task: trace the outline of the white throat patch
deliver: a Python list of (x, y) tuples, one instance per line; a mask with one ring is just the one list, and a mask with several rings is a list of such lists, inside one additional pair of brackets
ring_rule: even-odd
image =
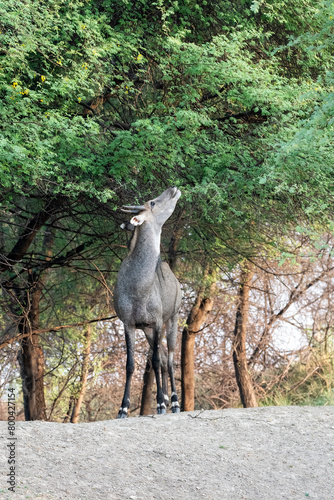
[(133, 217), (130, 221), (131, 224), (135, 226), (139, 226), (140, 225), (146, 220), (146, 216), (145, 212), (140, 214), (139, 214)]

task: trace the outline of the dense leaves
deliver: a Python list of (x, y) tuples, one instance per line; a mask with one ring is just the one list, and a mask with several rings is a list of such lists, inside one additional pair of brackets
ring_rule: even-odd
[[(2, 182), (6, 190), (21, 191), (37, 185), (45, 192), (60, 192), (70, 197), (84, 191), (105, 201), (112, 195), (115, 184), (144, 182), (152, 190), (161, 176), (166, 183), (179, 182), (191, 193), (201, 196), (204, 202), (202, 209), (212, 220), (228, 218), (255, 219), (250, 212), (255, 197), (259, 198), (253, 211), (273, 200), (278, 192), (290, 198), (294, 195), (303, 195), (302, 210), (317, 211), (314, 198), (326, 194), (331, 175), (331, 161), (323, 162), (330, 140), (330, 75), (324, 73), (331, 60), (331, 47), (327, 41), (331, 28), (330, 20), (320, 29), (322, 18), (318, 12), (323, 6), (328, 16), (329, 4), (286, 3), (248, 2), (198, 5), (194, 2), (161, 2), (152, 5), (145, 2), (71, 2), (58, 0), (46, 3), (6, 2), (1, 5), (1, 106), (2, 130), (1, 136)], [(296, 15), (302, 8), (307, 11), (311, 33), (307, 35), (305, 22)], [(303, 59), (298, 75), (286, 71), (286, 59), (297, 66)], [(286, 202), (278, 196), (276, 206), (282, 216), (286, 215)], [(278, 25), (286, 30), (278, 41), (273, 31)], [(327, 62), (316, 70), (315, 60)], [(317, 50), (309, 46), (317, 40)], [(293, 47), (289, 56), (281, 54)]]

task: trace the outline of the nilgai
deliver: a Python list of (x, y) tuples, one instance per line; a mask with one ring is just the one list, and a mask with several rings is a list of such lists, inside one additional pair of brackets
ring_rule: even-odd
[[(115, 310), (118, 316), (124, 324), (127, 350), (126, 377), (126, 382), (124, 394), (118, 418), (123, 418), (127, 417), (130, 404), (130, 392), (131, 380), (134, 369), (135, 328), (143, 330), (149, 343), (152, 354), (152, 365), (155, 373), (157, 388), (157, 414), (166, 414), (166, 404), (169, 400), (168, 395), (167, 364), (172, 393), (171, 397), (172, 413), (179, 413), (180, 409), (175, 386), (173, 357), (177, 335), (178, 313), (181, 302), (181, 291), (179, 283), (167, 263), (160, 260), (160, 244), (162, 227), (165, 222), (172, 214), (182, 193), (175, 187), (171, 187), (156, 198), (151, 200), (140, 206), (124, 206), (122, 210), (135, 214), (130, 222), (134, 227), (134, 233), (129, 248), (129, 253), (122, 263), (118, 273), (114, 299)], [(163, 324), (166, 324), (166, 334), (168, 353), (167, 363), (163, 362), (163, 350), (161, 345), (163, 334)], [(162, 385), (160, 379), (160, 366), (162, 371)]]

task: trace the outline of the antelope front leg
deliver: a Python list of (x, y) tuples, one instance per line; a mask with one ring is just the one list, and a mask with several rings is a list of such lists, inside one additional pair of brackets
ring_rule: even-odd
[(134, 357), (135, 335), (135, 328), (131, 327), (125, 326), (125, 334), (127, 350), (126, 376), (126, 382), (123, 399), (117, 418), (125, 418), (128, 416), (128, 412), (130, 405), (130, 393), (131, 381), (134, 370)]

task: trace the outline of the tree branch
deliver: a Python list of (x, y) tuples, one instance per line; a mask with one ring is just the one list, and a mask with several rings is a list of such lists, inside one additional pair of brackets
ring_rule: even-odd
[(54, 332), (62, 329), (69, 328), (73, 328), (101, 321), (105, 321), (117, 318), (117, 315), (109, 317), (102, 317), (96, 318), (92, 320), (65, 325), (62, 325), (54, 327), (44, 329), (40, 329), (34, 330), (30, 332), (22, 334), (19, 334), (9, 339), (0, 342), (0, 350), (17, 341), (32, 335), (37, 335), (50, 332)]
[[(28, 223), (26, 227), (11, 251), (7, 256), (3, 256), (3, 261), (0, 265), (0, 273), (9, 269), (23, 258), (34, 239), (37, 233), (50, 217), (57, 206), (55, 198), (51, 202), (47, 203), (44, 209), (37, 213)], [(58, 205), (59, 207), (59, 200)]]

